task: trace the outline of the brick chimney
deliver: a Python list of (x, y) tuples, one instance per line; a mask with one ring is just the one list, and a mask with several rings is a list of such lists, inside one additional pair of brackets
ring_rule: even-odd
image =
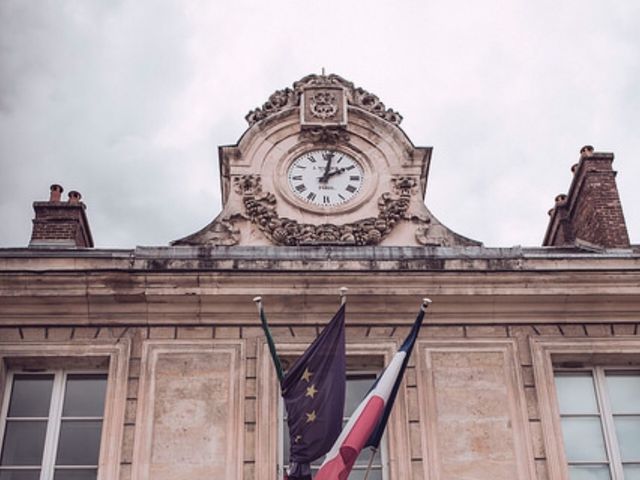
[(35, 214), (31, 239), (28, 247), (69, 247), (92, 248), (94, 245), (85, 210), (86, 206), (81, 200), (80, 192), (73, 191), (69, 192), (67, 202), (61, 201), (62, 186), (55, 184), (50, 186), (50, 197), (48, 201), (37, 201), (33, 203)]
[(579, 162), (572, 167), (573, 177), (568, 194), (556, 196), (554, 208), (549, 211), (550, 219), (542, 246), (574, 246), (597, 249), (606, 248), (630, 248), (630, 243), (615, 179), (616, 173), (612, 168), (613, 153), (594, 152), (593, 146), (586, 146), (581, 149)]

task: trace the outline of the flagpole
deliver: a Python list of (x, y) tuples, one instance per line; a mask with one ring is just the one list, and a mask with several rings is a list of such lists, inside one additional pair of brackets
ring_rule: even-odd
[(262, 327), (266, 337), (268, 346), (270, 351), (275, 368), (276, 372), (279, 382), (282, 382), (284, 375), (282, 366), (276, 351), (275, 343), (274, 342), (269, 329), (263, 307), (262, 301), (262, 297), (257, 296), (252, 299), (256, 304), (260, 318)]
[(348, 290), (348, 288), (343, 286), (339, 289), (340, 295), (341, 306), (345, 305), (347, 299), (346, 294)]
[[(364, 480), (368, 480), (369, 474), (370, 473), (374, 458), (378, 450), (378, 447), (372, 447), (371, 454), (365, 473)], [(428, 307), (432, 304), (432, 300), (426, 297), (422, 299), (422, 303), (419, 309), (423, 312), (426, 313)]]
[(433, 301), (429, 298), (426, 297), (422, 299), (421, 311), (425, 312), (432, 302)]
[(363, 480), (367, 480), (369, 476), (370, 471), (372, 466), (373, 460), (378, 449), (376, 448), (372, 448), (371, 453), (371, 455), (368, 463), (366, 472)]

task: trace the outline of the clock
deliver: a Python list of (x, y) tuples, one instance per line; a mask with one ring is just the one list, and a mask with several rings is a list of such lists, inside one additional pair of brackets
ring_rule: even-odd
[(313, 150), (300, 155), (293, 160), (287, 170), (288, 185), (294, 196), (316, 207), (332, 207), (344, 204), (355, 198), (361, 191), (364, 181), (364, 171), (362, 165), (349, 154), (336, 150), (323, 149), (325, 150)]

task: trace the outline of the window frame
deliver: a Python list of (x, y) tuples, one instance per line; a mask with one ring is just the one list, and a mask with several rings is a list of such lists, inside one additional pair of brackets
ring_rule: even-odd
[[(7, 423), (9, 406), (13, 387), (13, 381), (16, 375), (24, 376), (53, 375), (53, 379), (49, 409), (46, 419), (47, 424), (40, 468), (40, 480), (52, 480), (57, 467), (56, 460), (60, 437), (60, 431), (63, 419), (70, 421), (62, 415), (66, 391), (68, 375), (104, 375), (108, 382), (108, 371), (104, 369), (80, 369), (74, 368), (66, 369), (62, 368), (52, 369), (27, 369), (18, 367), (9, 369), (6, 375), (3, 397), (3, 403), (0, 410), (0, 453), (4, 445), (4, 435)], [(64, 465), (64, 469), (93, 469), (98, 470), (100, 464), (90, 465)], [(72, 421), (78, 419), (104, 422), (104, 410), (101, 416), (71, 417)], [(22, 468), (14, 466), (7, 468), (0, 465), (0, 473), (4, 470), (32, 470), (32, 468)], [(46, 417), (34, 417), (42, 421)], [(106, 390), (105, 392), (105, 404), (106, 402)]]
[[(259, 338), (258, 343), (256, 365), (257, 412), (255, 434), (255, 464), (262, 467), (255, 470), (255, 480), (273, 480), (281, 478), (278, 474), (278, 453), (283, 447), (278, 445), (282, 438), (279, 432), (279, 388), (268, 346), (264, 338)], [(385, 432), (388, 470), (387, 475), (388, 480), (411, 478), (413, 468), (410, 456), (410, 439), (406, 388), (400, 388)], [(347, 343), (346, 348), (347, 357), (362, 359), (377, 357), (381, 359), (383, 366), (387, 364), (399, 348), (402, 339), (385, 341)], [(297, 338), (278, 342), (277, 349), (281, 357), (301, 355), (315, 337)]]
[[(284, 474), (287, 466), (284, 462), (284, 415), (285, 411), (283, 398), (279, 397), (278, 420), (278, 459), (277, 464), (278, 478), (284, 478)], [(379, 449), (381, 461), (379, 465), (382, 473), (382, 480), (389, 480), (389, 462), (387, 444), (387, 432), (385, 431), (382, 437)], [(347, 383), (349, 380), (349, 376), (371, 377), (376, 378), (382, 373), (382, 369), (357, 369), (349, 370), (347, 367)], [(343, 416), (343, 425), (350, 417)], [(378, 469), (378, 465), (372, 464), (372, 468)], [(353, 470), (362, 470), (354, 465)]]
[[(614, 422), (614, 415), (606, 389), (607, 373), (636, 372), (640, 378), (640, 366), (592, 365), (586, 365), (575, 368), (563, 367), (554, 367), (554, 377), (558, 375), (584, 372), (588, 372), (593, 381), (595, 401), (598, 408), (598, 413), (589, 415), (598, 417), (602, 430), (605, 450), (607, 457), (607, 465), (612, 480), (623, 480), (624, 476), (622, 460)], [(567, 465), (587, 465), (600, 462), (571, 462), (567, 461)], [(575, 417), (581, 417), (585, 414), (560, 414), (560, 418)], [(638, 413), (622, 414), (636, 416), (640, 415), (640, 410)], [(625, 462), (639, 465), (640, 462)]]
[[(67, 368), (76, 371), (90, 370), (95, 373), (98, 369), (94, 368), (95, 364), (106, 365), (107, 383), (97, 470), (97, 480), (111, 480), (119, 477), (124, 433), (124, 426), (131, 341), (127, 338), (104, 340), (100, 339), (39, 342), (0, 342), (0, 407), (10, 400), (6, 394), (9, 390), (7, 383), (11, 373), (14, 369), (26, 367), (30, 369), (51, 370)], [(4, 431), (4, 416), (2, 427)]]
[[(533, 371), (538, 401), (542, 433), (549, 478), (561, 480), (570, 480), (567, 457), (564, 446), (564, 441), (554, 377), (554, 372), (560, 370), (570, 370), (577, 371), (581, 368), (601, 367), (605, 369), (622, 370), (628, 367), (634, 370), (640, 370), (640, 337), (613, 337), (561, 339), (549, 337), (531, 337), (529, 341), (531, 347)], [(610, 457), (611, 464), (615, 461)], [(612, 469), (612, 474), (617, 474)]]

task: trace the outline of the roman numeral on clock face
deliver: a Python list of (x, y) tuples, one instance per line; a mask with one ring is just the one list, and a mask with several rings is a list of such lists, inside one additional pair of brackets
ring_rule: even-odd
[(330, 197), (326, 195), (324, 195), (323, 198), (323, 203), (325, 204), (329, 204), (330, 202)]
[(358, 188), (352, 185), (348, 185), (345, 189), (347, 191), (351, 193), (354, 193), (357, 189)]
[(314, 192), (310, 192), (307, 196), (307, 199), (310, 201), (314, 201), (316, 197), (316, 194)]
[(300, 184), (295, 187), (295, 188), (298, 192), (302, 193), (302, 192), (306, 191), (307, 187), (303, 184)]

